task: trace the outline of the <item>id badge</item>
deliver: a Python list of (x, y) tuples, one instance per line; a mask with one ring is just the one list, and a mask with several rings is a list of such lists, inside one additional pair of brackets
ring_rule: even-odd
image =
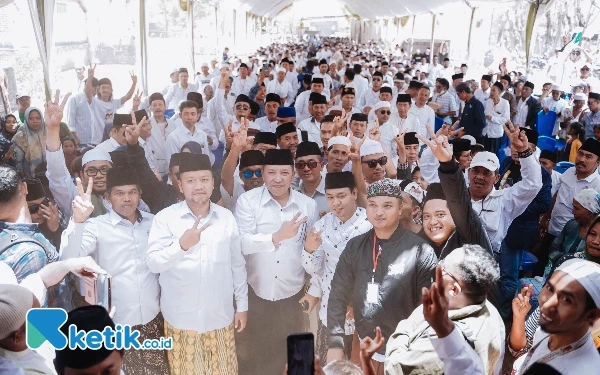
[(370, 282), (368, 283), (367, 292), (367, 302), (370, 303), (378, 303), (379, 287), (378, 283)]

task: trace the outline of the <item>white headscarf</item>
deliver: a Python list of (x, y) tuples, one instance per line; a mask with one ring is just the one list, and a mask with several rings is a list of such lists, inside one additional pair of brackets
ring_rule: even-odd
[(573, 198), (578, 202), (587, 210), (596, 215), (600, 213), (600, 195), (594, 189), (590, 188), (580, 190)]

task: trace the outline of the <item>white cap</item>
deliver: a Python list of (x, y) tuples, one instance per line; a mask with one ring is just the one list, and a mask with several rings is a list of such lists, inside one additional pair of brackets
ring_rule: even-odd
[(554, 85), (552, 85), (552, 90), (555, 91), (563, 91), (560, 85), (556, 84)]
[(473, 136), (467, 135), (465, 135), (461, 137), (461, 139), (465, 139), (470, 141), (471, 145), (472, 146), (476, 144), (477, 143), (475, 138)]
[(496, 154), (487, 151), (483, 151), (476, 154), (471, 161), (470, 168), (475, 168), (473, 167), (481, 166), (493, 172), (500, 169), (500, 165), (499, 160)]
[(351, 142), (349, 138), (342, 136), (333, 136), (328, 142), (328, 150), (330, 150), (332, 146), (337, 144), (344, 145), (350, 147), (351, 147)]
[(107, 161), (112, 163), (112, 160), (110, 155), (106, 150), (99, 148), (95, 148), (86, 152), (82, 158), (82, 166), (83, 166), (87, 163), (93, 161)]
[(179, 72), (179, 68), (177, 67), (172, 67), (170, 71), (170, 74), (178, 73)]
[(384, 153), (383, 148), (380, 143), (374, 140), (370, 139), (366, 139), (363, 144), (360, 148), (360, 153), (361, 157), (364, 156), (372, 155), (373, 154)]
[(578, 93), (574, 95), (574, 100), (580, 100), (587, 101), (587, 96), (583, 93)]
[(277, 73), (281, 72), (285, 73), (287, 72), (285, 68), (281, 67), (280, 66), (277, 70)]
[(373, 110), (378, 110), (382, 108), (391, 108), (391, 104), (387, 101), (379, 101), (374, 105)]
[(20, 100), (18, 99), (25, 97), (30, 97), (30, 95), (28, 94), (22, 93), (24, 94), (17, 93), (16, 96), (16, 100)]
[(201, 65), (201, 67), (209, 67), (209, 64), (207, 62), (203, 62)]
[(420, 205), (423, 201), (424, 195), (424, 191), (421, 186), (414, 182), (410, 182), (404, 189), (404, 193), (405, 192), (412, 196)]
[(224, 62), (220, 64), (220, 68), (222, 69), (223, 68), (229, 68), (229, 63), (225, 62)]
[(33, 293), (27, 289), (19, 285), (3, 284), (0, 287), (0, 339), (4, 339), (17, 330), (25, 323), (28, 310), (32, 308), (33, 304)]
[(597, 307), (600, 307), (600, 265), (597, 264), (590, 261), (574, 258), (576, 259), (571, 259), (561, 264), (555, 271), (561, 271), (570, 276), (583, 286), (586, 291), (591, 297)]

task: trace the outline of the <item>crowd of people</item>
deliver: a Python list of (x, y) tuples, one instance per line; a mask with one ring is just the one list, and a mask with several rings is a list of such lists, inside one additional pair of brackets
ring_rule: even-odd
[[(62, 95), (59, 90), (43, 109), (31, 106), (29, 95), (17, 94), (18, 110), (3, 117), (0, 147), (0, 374), (287, 374), (286, 336), (294, 333), (314, 332), (315, 374), (498, 374), (509, 365), (515, 374), (590, 374), (600, 367), (600, 95), (585, 66), (581, 66), (581, 81), (567, 90), (551, 76), (541, 90), (519, 72), (509, 72), (504, 59), (498, 70), (473, 81), (466, 64), (452, 59), (444, 43), (436, 54), (428, 50), (410, 55), (400, 48), (387, 48), (375, 42), (355, 44), (346, 39), (312, 39), (296, 44), (273, 44), (239, 60), (226, 48), (221, 64), (215, 59), (195, 74), (184, 67), (174, 69), (164, 90), (145, 96), (137, 90), (137, 76), (96, 78), (94, 64), (77, 69), (79, 91)], [(87, 350), (66, 348), (49, 353), (28, 349), (25, 332), (27, 310), (37, 307), (61, 307), (69, 312), (63, 331), (72, 324), (87, 332), (125, 324), (140, 332), (140, 339), (173, 338), (171, 350)], [(78, 278), (98, 275), (109, 274), (112, 281), (112, 309), (88, 304), (81, 295)], [(538, 115), (551, 112), (557, 117), (549, 137), (564, 147), (539, 146)], [(130, 90), (121, 97), (113, 92), (111, 79), (131, 80)], [(566, 59), (576, 58), (576, 48), (567, 48)], [(132, 113), (118, 112), (131, 99)]]

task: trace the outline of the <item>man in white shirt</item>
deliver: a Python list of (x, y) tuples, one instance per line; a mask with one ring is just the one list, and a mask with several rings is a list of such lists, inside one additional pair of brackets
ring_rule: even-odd
[(485, 150), (496, 154), (499, 151), (503, 134), (503, 126), (510, 118), (510, 106), (509, 102), (501, 97), (503, 90), (503, 84), (499, 82), (495, 82), (490, 89), (490, 97), (484, 105), (485, 109), (486, 125), (482, 133), (484, 137), (484, 142)]
[(275, 94), (267, 94), (265, 98), (265, 102), (264, 109), (266, 116), (256, 119), (254, 122), (256, 128), (260, 129), (261, 132), (272, 132), (274, 133), (277, 126), (277, 112), (280, 105), (280, 99), (279, 95)]
[(88, 77), (86, 84), (85, 93), (89, 104), (92, 117), (92, 139), (91, 144), (96, 145), (100, 144), (103, 140), (105, 128), (111, 125), (116, 111), (122, 107), (133, 95), (137, 82), (137, 75), (130, 73), (132, 85), (126, 95), (119, 99), (113, 99), (113, 90), (111, 81), (107, 78), (103, 78), (97, 81), (99, 86), (93, 87), (95, 65), (88, 68)]
[(302, 264), (307, 273), (311, 274), (311, 286), (300, 302), (308, 301), (308, 309), (305, 309), (305, 313), (311, 313), (320, 301), (318, 315), (318, 331), (316, 342), (317, 355), (321, 358), (326, 358), (327, 350), (327, 311), (331, 282), (335, 273), (337, 263), (349, 240), (370, 230), (372, 226), (367, 218), (365, 209), (357, 206), (357, 191), (352, 172), (332, 172), (325, 175), (325, 191), (330, 212), (317, 221), (307, 234), (307, 238), (302, 255)]
[(202, 63), (201, 68), (201, 72), (195, 76), (195, 82), (199, 87), (199, 92), (203, 92), (204, 88), (210, 84), (210, 80), (214, 77), (209, 73), (209, 65), (206, 63)]
[(376, 103), (380, 100), (379, 97), (381, 87), (383, 83), (383, 74), (380, 72), (374, 72), (372, 79), (372, 88), (367, 88), (364, 93), (360, 97), (360, 101), (357, 107), (362, 110), (366, 107), (373, 107), (375, 103)]
[(433, 130), (435, 127), (435, 112), (431, 107), (427, 105), (427, 101), (429, 100), (430, 90), (428, 86), (423, 86), (419, 91), (414, 105), (411, 105), (408, 114), (416, 117), (419, 121), (419, 127), (416, 133), (428, 139), (429, 139), (429, 134), (426, 127), (428, 124)]
[(383, 83), (387, 83), (390, 87), (393, 87), (394, 82), (393, 81), (393, 75), (389, 70), (389, 64), (386, 60), (381, 63), (381, 70), (380, 70), (383, 76)]
[(289, 334), (306, 331), (303, 323), (302, 308), (298, 302), (302, 298), (305, 275), (301, 260), (306, 234), (318, 219), (318, 209), (315, 201), (292, 189), (291, 186), (294, 175), (294, 160), (290, 150), (266, 150), (263, 172), (264, 186), (242, 194), (238, 200), (235, 213), (241, 236), (242, 249), (247, 261), (249, 292), (250, 318), (247, 331), (237, 336), (240, 352), (240, 366), (246, 374), (278, 374), (286, 362), (286, 346), (282, 344)]
[(140, 146), (144, 149), (144, 154), (150, 168), (157, 176), (162, 178), (158, 171), (157, 163), (154, 157), (154, 153), (148, 141), (151, 137), (152, 130), (152, 126), (149, 120), (140, 121), (138, 142)]
[(287, 71), (281, 67), (277, 69), (277, 78), (267, 84), (267, 93), (273, 93), (278, 94), (281, 98), (281, 104), (286, 106), (292, 104), (292, 98), (294, 94), (292, 86), (286, 78)]
[(317, 204), (320, 217), (329, 211), (325, 194), (325, 177), (323, 157), (321, 152), (321, 148), (316, 142), (301, 142), (298, 146), (295, 157), (295, 168), (300, 179), (297, 191), (313, 199)]
[(328, 99), (328, 95), (327, 91), (324, 91), (324, 83), (323, 78), (313, 78), (310, 85), (311, 90), (307, 90), (301, 93), (297, 96), (295, 104), (297, 123), (299, 123), (305, 119), (310, 117), (312, 115), (309, 111), (309, 98), (311, 93), (323, 94)]
[(406, 84), (404, 74), (399, 72), (394, 76), (393, 83), (393, 92), (392, 94), (394, 98), (399, 94), (404, 94), (408, 86)]
[(525, 82), (521, 91), (521, 96), (517, 103), (517, 113), (514, 118), (513, 123), (520, 126), (535, 129), (537, 120), (537, 114), (541, 108), (540, 102), (532, 96), (534, 84), (529, 81)]
[(151, 114), (150, 123), (152, 128), (150, 137), (147, 140), (147, 144), (152, 153), (158, 169), (158, 171), (162, 176), (168, 172), (168, 165), (165, 148), (167, 136), (174, 130), (174, 122), (164, 116), (164, 112), (166, 108), (166, 104), (163, 96), (159, 93), (155, 93), (149, 96), (149, 101)]
[(316, 78), (322, 78), (324, 82), (324, 91), (328, 94), (329, 94), (333, 86), (333, 81), (331, 77), (327, 72), (329, 66), (327, 62), (324, 58), (319, 61), (319, 71), (314, 73), (312, 77), (313, 79)]
[(97, 149), (101, 149), (106, 151), (110, 153), (119, 147), (126, 145), (125, 130), (124, 125), (131, 123), (131, 115), (125, 114), (115, 114), (109, 134), (110, 138), (96, 146)]
[(381, 126), (381, 140), (384, 147), (390, 156), (391, 155), (395, 166), (397, 166), (398, 159), (396, 158), (397, 152), (397, 145), (395, 139), (399, 132), (421, 132), (421, 126), (418, 118), (409, 112), (412, 102), (411, 98), (409, 94), (398, 94), (396, 106), (398, 113), (398, 117)]
[(175, 84), (169, 89), (168, 93), (164, 97), (167, 104), (167, 108), (171, 109), (175, 109), (179, 107), (180, 102), (186, 100), (188, 92), (199, 92), (199, 85), (195, 83), (188, 83), (189, 77), (187, 68), (179, 68), (179, 82)]
[(539, 162), (551, 175), (552, 182), (552, 186), (551, 195), (554, 196), (560, 186), (561, 173), (555, 170), (557, 160), (557, 156), (555, 152), (548, 150), (542, 150), (539, 157)]
[(249, 95), (250, 89), (255, 85), (257, 81), (254, 77), (248, 75), (248, 67), (246, 63), (240, 64), (238, 72), (240, 74), (234, 78), (231, 91), (237, 95), (243, 94), (245, 95)]
[[(68, 111), (66, 120), (70, 130), (78, 145), (82, 148), (88, 147), (92, 143), (94, 127), (92, 126), (93, 122), (91, 109), (86, 96), (85, 92), (81, 92), (71, 98), (68, 104)], [(97, 87), (98, 80), (94, 78), (95, 84), (93, 83), (93, 87)]]
[(474, 93), (475, 98), (481, 102), (484, 106), (485, 108), (486, 104), (486, 101), (489, 99), (490, 95), (490, 88), (492, 79), (492, 75), (483, 75), (481, 78), (480, 84), (480, 88), (476, 89)]
[(201, 116), (200, 109), (198, 103), (194, 101), (186, 100), (180, 104), (181, 118), (183, 125), (176, 128), (167, 138), (165, 149), (167, 158), (167, 162), (169, 162), (172, 154), (180, 152), (185, 142), (194, 141), (200, 144), (203, 154), (208, 156), (212, 165), (214, 162), (214, 155), (211, 151), (218, 147), (218, 142), (210, 138), (202, 129), (198, 121)]
[[(111, 204), (112, 209), (106, 214), (87, 220), (94, 208), (91, 202), (91, 186), (84, 192), (81, 181), (77, 180), (79, 195), (73, 200), (73, 217), (64, 233), (60, 251), (63, 259), (87, 256), (93, 256), (101, 267), (112, 277), (112, 304), (117, 307), (114, 321), (118, 324), (127, 324), (140, 331), (140, 339), (160, 339), (164, 332), (164, 321), (160, 311), (160, 289), (157, 275), (152, 273), (146, 264), (146, 251), (148, 243), (148, 236), (154, 215), (137, 210), (142, 194), (135, 170), (129, 167), (116, 167), (109, 170), (106, 177), (107, 183), (106, 195)], [(161, 351), (152, 356), (142, 350), (134, 350), (128, 352), (124, 359), (123, 367), (133, 373), (142, 370), (139, 366), (144, 366), (144, 370), (152, 372), (166, 373), (168, 369), (166, 351)]]
[(297, 127), (299, 129), (302, 131), (306, 131), (312, 138), (316, 140), (320, 147), (324, 147), (320, 139), (321, 123), (326, 113), (327, 109), (327, 101), (324, 95), (312, 93), (309, 98), (309, 108), (311, 108), (312, 116), (300, 122)]
[(444, 58), (443, 62), (443, 66), (439, 71), (439, 77), (444, 78), (450, 82), (452, 79), (452, 75), (456, 74), (454, 68), (450, 67), (450, 62), (449, 58)]
[(361, 74), (362, 70), (362, 66), (359, 64), (355, 64), (353, 70), (355, 74), (354, 79), (353, 81), (356, 89), (357, 97), (359, 104), (363, 93), (367, 90), (368, 84), (369, 83), (367, 78), (363, 77)]
[(347, 113), (354, 114), (358, 113), (362, 113), (361, 110), (355, 107), (355, 92), (354, 88), (350, 87), (344, 87), (341, 94), (341, 104), (331, 107), (327, 112), (328, 115), (332, 111), (337, 110), (341, 111), (343, 110)]
[[(165, 319), (165, 336), (173, 337), (173, 347), (170, 354), (175, 358), (190, 358), (183, 361), (170, 361), (170, 373), (205, 373), (217, 370), (224, 374), (235, 374), (238, 370), (234, 329), (240, 332), (246, 327), (248, 304), (247, 277), (244, 258), (241, 251), (238, 225), (230, 211), (210, 202), (210, 198), (214, 184), (210, 161), (206, 155), (183, 153), (181, 157), (179, 172), (182, 192), (186, 199), (163, 210), (156, 215), (149, 236), (146, 260), (149, 269), (159, 275), (161, 290), (161, 309)], [(212, 353), (209, 360), (206, 353)]]
[(565, 99), (561, 98), (563, 92), (560, 85), (552, 85), (552, 95), (542, 100), (541, 105), (545, 113), (552, 111), (556, 112), (557, 118), (555, 126), (552, 134), (553, 136), (557, 134), (561, 125), (559, 120), (564, 109), (568, 108), (568, 103)]

